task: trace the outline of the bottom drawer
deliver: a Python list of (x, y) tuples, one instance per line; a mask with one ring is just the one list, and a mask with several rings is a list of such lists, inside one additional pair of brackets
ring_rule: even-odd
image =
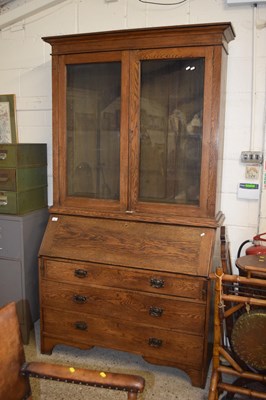
[(62, 310), (55, 310), (48, 308), (42, 309), (42, 335), (52, 337), (58, 339), (58, 344), (71, 343), (75, 346), (79, 346), (79, 344), (90, 346), (102, 346), (124, 351), (133, 352), (147, 358), (151, 358), (161, 360), (167, 360), (177, 364), (190, 365), (196, 368), (200, 369), (202, 365), (203, 355), (204, 340), (202, 336), (191, 335), (144, 325), (128, 323), (118, 320), (92, 316), (87, 314), (70, 312), (62, 312)]

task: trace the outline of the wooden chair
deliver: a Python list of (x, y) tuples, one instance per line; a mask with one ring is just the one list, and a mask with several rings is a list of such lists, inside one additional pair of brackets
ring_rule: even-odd
[(224, 274), (223, 268), (218, 268), (215, 275), (211, 276), (216, 279), (215, 290), (214, 326), (213, 367), (208, 400), (229, 399), (266, 399), (266, 280), (250, 277), (241, 277), (237, 275)]
[(1, 363), (0, 374), (0, 399), (5, 400), (28, 400), (32, 399), (29, 377), (33, 377), (79, 384), (84, 385), (127, 392), (127, 400), (136, 400), (139, 393), (143, 392), (145, 384), (145, 380), (140, 376), (127, 374), (112, 373), (100, 371), (69, 367), (41, 362), (26, 362), (25, 357), (16, 310), (16, 303), (11, 303), (0, 309), (0, 359)]

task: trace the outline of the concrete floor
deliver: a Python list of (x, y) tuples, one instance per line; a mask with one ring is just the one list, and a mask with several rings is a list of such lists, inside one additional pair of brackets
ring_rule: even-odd
[[(208, 377), (205, 389), (196, 388), (192, 386), (189, 377), (183, 372), (175, 368), (156, 366), (148, 363), (138, 356), (123, 352), (104, 349), (102, 348), (95, 348), (88, 350), (81, 350), (65, 346), (56, 346), (51, 356), (44, 355), (40, 354), (39, 345), (39, 324), (37, 321), (35, 328), (32, 332), (29, 345), (25, 346), (26, 357), (27, 361), (31, 361), (36, 360), (64, 364), (71, 366), (82, 367), (107, 371), (138, 374), (144, 377), (146, 381), (146, 385), (144, 393), (139, 396), (139, 400), (206, 400), (208, 397), (209, 377)], [(34, 400), (88, 400), (108, 400), (112, 399), (121, 400), (126, 400), (127, 397), (125, 393), (108, 390), (92, 388), (71, 384), (35, 379), (31, 379), (31, 382)]]

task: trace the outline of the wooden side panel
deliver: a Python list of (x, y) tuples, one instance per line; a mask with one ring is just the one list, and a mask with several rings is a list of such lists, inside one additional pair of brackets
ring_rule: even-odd
[(190, 275), (205, 276), (209, 273), (215, 235), (215, 230), (207, 228), (168, 225), (138, 222), (112, 220), (66, 216), (55, 216), (51, 215), (39, 255), (68, 259), (118, 265), (170, 272), (184, 273)]

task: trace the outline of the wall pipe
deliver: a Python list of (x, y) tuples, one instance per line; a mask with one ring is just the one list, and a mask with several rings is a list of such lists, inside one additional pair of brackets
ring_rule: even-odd
[(33, 0), (35, 1), (28, 2), (23, 5), (19, 6), (14, 9), (4, 13), (0, 17), (0, 31), (22, 20), (46, 9), (59, 4), (66, 0)]
[(256, 99), (256, 60), (257, 52), (256, 39), (257, 17), (257, 4), (253, 4), (253, 25), (252, 46), (252, 86), (251, 91), (252, 89), (251, 110), (251, 123), (250, 142), (249, 149), (250, 151), (254, 151), (254, 145), (255, 125), (255, 121)]

